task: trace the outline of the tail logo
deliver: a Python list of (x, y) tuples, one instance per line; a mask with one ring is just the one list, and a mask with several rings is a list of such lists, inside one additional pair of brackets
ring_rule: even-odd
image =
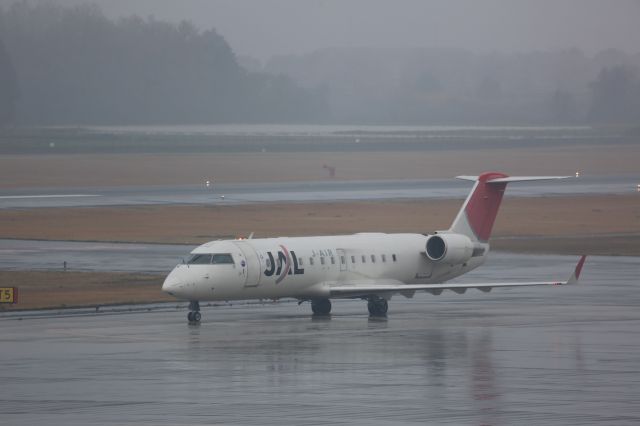
[(479, 241), (488, 241), (506, 188), (507, 183), (488, 183), (493, 179), (508, 177), (504, 174), (495, 172), (489, 172), (483, 174), (478, 177), (477, 185), (470, 197), (465, 208), (465, 214), (470, 227), (473, 232)]

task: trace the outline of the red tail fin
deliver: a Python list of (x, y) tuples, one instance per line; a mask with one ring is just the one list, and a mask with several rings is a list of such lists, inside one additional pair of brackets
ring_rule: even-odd
[(458, 176), (462, 179), (476, 181), (475, 185), (453, 223), (449, 231), (466, 235), (473, 239), (483, 242), (488, 241), (508, 182), (532, 181), (567, 178), (569, 176), (510, 177), (504, 173), (494, 172), (486, 172), (478, 176)]
[(506, 182), (494, 183), (487, 182), (493, 179), (506, 178), (506, 174), (495, 172), (486, 172), (477, 177), (475, 186), (469, 195), (451, 228), (451, 231), (469, 235), (469, 230), (477, 240), (485, 242), (489, 239), (502, 199), (507, 184)]

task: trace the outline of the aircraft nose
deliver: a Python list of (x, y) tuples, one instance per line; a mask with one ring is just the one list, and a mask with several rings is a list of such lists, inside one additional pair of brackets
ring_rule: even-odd
[(178, 289), (181, 283), (179, 279), (177, 271), (174, 269), (165, 279), (162, 286), (162, 291), (171, 295), (175, 296)]

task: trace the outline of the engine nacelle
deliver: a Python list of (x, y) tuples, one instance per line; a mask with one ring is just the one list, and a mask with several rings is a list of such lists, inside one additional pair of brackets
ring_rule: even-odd
[(426, 254), (429, 259), (433, 261), (451, 264), (457, 264), (464, 263), (472, 257), (474, 249), (474, 244), (467, 236), (460, 234), (436, 234), (428, 237), (426, 243)]

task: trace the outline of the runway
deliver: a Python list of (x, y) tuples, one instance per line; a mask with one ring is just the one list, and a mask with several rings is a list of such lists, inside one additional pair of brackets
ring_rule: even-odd
[(44, 241), (36, 240), (22, 240), (0, 239), (0, 269), (7, 270), (62, 270), (65, 261), (69, 270), (82, 271), (113, 272), (166, 272), (182, 261), (196, 245), (176, 245), (88, 242)]
[[(207, 188), (205, 176), (201, 184), (181, 186), (106, 187), (50, 188), (37, 188), (6, 190), (0, 191), (0, 209), (23, 208), (115, 206), (120, 205), (163, 205), (178, 204), (223, 205), (275, 202), (316, 202), (339, 201), (395, 199), (465, 198), (473, 183), (454, 179), (406, 180), (328, 181), (251, 183), (243, 184), (219, 184), (214, 182)], [(602, 194), (621, 194), (635, 192), (640, 176), (591, 176), (569, 179), (560, 182), (524, 183), (509, 186), (508, 193), (510, 197)]]
[[(640, 360), (640, 297), (637, 280), (640, 268), (637, 258), (592, 257), (587, 260), (580, 285), (545, 288), (526, 288), (460, 295), (444, 292), (442, 296), (418, 295), (413, 299), (393, 297), (387, 320), (368, 320), (364, 301), (336, 301), (331, 319), (315, 320), (309, 314), (309, 306), (290, 303), (204, 307), (201, 326), (187, 326), (184, 311), (173, 304), (130, 314), (70, 312), (0, 314), (0, 409), (3, 423), (14, 425), (181, 424), (365, 424), (369, 425), (466, 424), (581, 424), (639, 424)], [(493, 253), (488, 264), (464, 278), (469, 280), (528, 279), (567, 275), (577, 259), (572, 256), (533, 256)]]

